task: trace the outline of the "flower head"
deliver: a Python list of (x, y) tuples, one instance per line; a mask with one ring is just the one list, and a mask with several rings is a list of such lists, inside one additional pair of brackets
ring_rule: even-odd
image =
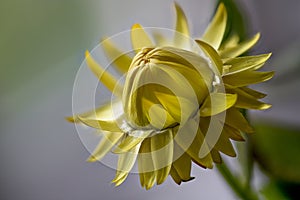
[[(157, 37), (153, 40), (139, 24), (133, 25), (131, 32), (131, 42), (136, 55), (132, 58), (126, 54), (121, 54), (118, 48), (108, 39), (103, 41), (104, 50), (109, 58), (121, 55), (113, 63), (119, 71), (125, 74), (125, 82), (122, 86), (113, 76), (102, 68), (87, 51), (86, 56), (86, 62), (102, 83), (116, 96), (117, 100), (92, 111), (69, 118), (73, 122), (80, 122), (92, 127), (103, 131), (104, 136), (97, 147), (88, 160), (92, 162), (100, 160), (111, 150), (119, 156), (116, 176), (113, 181), (116, 185), (120, 185), (126, 178), (137, 159), (141, 185), (148, 190), (156, 184), (162, 184), (169, 174), (177, 184), (193, 179), (190, 174), (192, 161), (203, 168), (213, 168), (213, 162), (217, 163), (221, 162), (220, 152), (230, 156), (236, 156), (230, 140), (243, 141), (242, 132), (249, 133), (254, 131), (238, 109), (254, 109), (263, 110), (271, 106), (258, 100), (266, 95), (249, 88), (248, 85), (262, 82), (272, 78), (274, 72), (258, 72), (270, 56), (270, 54), (239, 57), (253, 46), (259, 40), (259, 34), (248, 40), (240, 42), (236, 34), (223, 41), (227, 18), (227, 14), (224, 5), (220, 5), (211, 23), (200, 40), (195, 40), (198, 49), (193, 46), (189, 38), (189, 30), (186, 18), (181, 8), (175, 3), (177, 16), (176, 31), (171, 43), (165, 38)], [(115, 105), (121, 105), (123, 112), (119, 115), (114, 115), (114, 109)]]

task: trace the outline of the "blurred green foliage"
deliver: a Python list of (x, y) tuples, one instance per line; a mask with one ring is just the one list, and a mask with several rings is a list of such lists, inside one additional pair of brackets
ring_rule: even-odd
[(253, 149), (255, 157), (261, 165), (269, 174), (278, 179), (291, 182), (300, 182), (300, 131), (296, 128), (289, 127), (283, 126), (279, 126), (275, 124), (264, 124), (255, 125), (256, 133), (250, 137), (254, 146)]

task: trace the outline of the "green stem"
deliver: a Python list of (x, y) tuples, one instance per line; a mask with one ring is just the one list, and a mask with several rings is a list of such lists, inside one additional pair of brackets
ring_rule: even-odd
[(221, 163), (223, 164), (218, 164), (216, 165), (218, 170), (233, 190), (241, 199), (246, 200), (259, 200), (259, 199), (255, 193), (248, 188), (243, 187), (242, 183), (231, 173), (225, 162)]

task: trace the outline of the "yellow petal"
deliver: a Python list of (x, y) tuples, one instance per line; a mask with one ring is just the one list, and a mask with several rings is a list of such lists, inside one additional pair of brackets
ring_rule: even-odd
[(258, 32), (254, 37), (250, 39), (240, 43), (237, 45), (233, 47), (224, 49), (219, 52), (221, 57), (224, 58), (233, 58), (238, 56), (244, 53), (256, 44), (260, 37), (260, 35)]
[(196, 40), (197, 43), (202, 49), (209, 58), (213, 63), (217, 70), (218, 70), (219, 74), (222, 74), (223, 68), (223, 64), (221, 59), (219, 55), (215, 49), (207, 43), (200, 40)]
[(111, 181), (117, 186), (124, 182), (124, 181), (133, 167), (136, 160), (141, 143), (138, 145), (137, 145), (128, 152), (124, 153), (119, 155), (117, 171), (115, 178)]
[(145, 98), (141, 98), (143, 99), (144, 109), (145, 110), (144, 113), (147, 117), (149, 120), (151, 125), (157, 129), (160, 130), (173, 125), (175, 124), (175, 119), (171, 116), (169, 112), (163, 108), (161, 104), (159, 104), (158, 100), (157, 102), (155, 97), (151, 98), (152, 101), (154, 100), (154, 102), (152, 102), (149, 100)]
[(123, 131), (119, 128), (119, 124), (115, 121), (114, 120), (110, 121), (100, 120), (88, 118), (83, 118), (85, 117), (78, 116), (78, 119), (84, 124), (93, 128), (99, 129), (105, 131), (115, 132), (119, 132)]
[(180, 185), (182, 181), (181, 178), (175, 168), (172, 166), (170, 172), (170, 174), (172, 178), (174, 181), (175, 182), (179, 185)]
[(204, 139), (204, 137), (200, 129), (198, 129), (198, 124), (192, 119), (186, 123), (184, 127), (181, 128), (174, 138), (177, 144), (189, 155), (196, 164), (204, 168), (212, 168), (212, 158), (210, 154), (205, 155), (203, 158), (199, 158), (200, 147), (208, 151), (205, 152), (209, 152), (208, 147)]
[(263, 110), (268, 109), (272, 106), (271, 105), (257, 100), (251, 97), (252, 98), (249, 98), (245, 96), (238, 96), (238, 98), (235, 106), (239, 108), (250, 109)]
[(160, 102), (171, 116), (179, 123), (179, 122), (184, 123), (188, 120), (197, 109), (199, 106), (197, 102), (195, 103), (194, 101), (194, 103), (188, 99), (181, 97), (177, 97), (174, 95), (165, 94), (157, 92), (156, 91), (156, 96), (159, 100)]
[(232, 93), (236, 93), (238, 96), (235, 106), (239, 108), (251, 109), (255, 109), (262, 110), (267, 109), (271, 107), (271, 105), (258, 101), (257, 99), (246, 92), (242, 90), (239, 88), (235, 88), (233, 89), (228, 89), (227, 91)]
[(125, 73), (127, 72), (132, 60), (132, 58), (117, 48), (116, 45), (109, 39), (107, 38), (102, 41), (103, 48), (107, 56), (113, 63), (120, 72)]
[(233, 34), (223, 42), (222, 43), (219, 49), (217, 50), (223, 50), (229, 48), (236, 47), (234, 46), (238, 45), (240, 39), (238, 35), (239, 34)]
[(194, 178), (190, 176), (191, 170), (191, 158), (188, 154), (184, 153), (183, 155), (179, 157), (175, 162), (174, 160), (173, 166), (176, 170), (177, 173), (181, 179), (181, 180), (185, 182), (194, 179)]
[(94, 162), (103, 158), (111, 149), (121, 138), (124, 134), (125, 133), (115, 132), (106, 132), (98, 145), (92, 154), (88, 159), (87, 161), (90, 162)]
[(140, 148), (139, 154), (138, 157), (138, 166), (140, 179), (142, 187), (145, 187), (147, 190), (151, 188), (155, 184), (156, 178), (156, 170), (155, 172), (151, 153), (151, 143), (150, 138), (148, 138), (144, 140)]
[(169, 174), (171, 168), (173, 157), (173, 138), (171, 130), (156, 135), (152, 137), (151, 138), (151, 152), (153, 160), (154, 168), (156, 171), (156, 180), (158, 185), (164, 182)]
[(235, 108), (231, 108), (226, 111), (226, 116), (225, 123), (230, 126), (234, 128), (242, 131), (247, 133), (251, 133), (254, 132), (253, 128), (249, 125), (248, 121), (247, 121), (239, 110)]
[(211, 151), (211, 155), (213, 159), (214, 162), (217, 163), (222, 163), (222, 159), (220, 154), (219, 151), (215, 150), (217, 149), (212, 149)]
[(189, 40), (190, 32), (189, 33), (189, 28), (188, 24), (187, 19), (181, 7), (176, 3), (175, 2), (175, 6), (177, 17), (176, 22), (176, 26), (175, 30), (176, 30), (175, 34), (174, 43), (179, 46), (184, 46), (188, 44)]
[(153, 31), (152, 36), (154, 40), (154, 44), (155, 42), (156, 46), (168, 46), (172, 44), (172, 43), (169, 39), (159, 32), (154, 32)]
[(234, 58), (226, 59), (224, 63), (226, 65), (230, 65), (229, 71), (222, 75), (224, 75), (224, 76), (241, 72), (247, 70), (255, 68), (258, 66), (261, 66), (270, 58), (271, 54), (262, 54), (264, 55), (251, 56), (247, 56)]
[(148, 47), (152, 47), (153, 45), (153, 44), (147, 33), (144, 30), (141, 25), (137, 24), (135, 24), (132, 26), (131, 33), (131, 40), (133, 49), (138, 53), (142, 48)]
[(223, 3), (220, 3), (220, 4), (214, 17), (210, 24), (206, 30), (203, 36), (202, 35), (202, 40), (203, 40), (209, 44), (214, 48), (217, 50), (222, 42), (226, 27), (227, 19), (227, 14), (226, 9)]
[(241, 87), (240, 89), (242, 90), (253, 97), (257, 99), (259, 99), (263, 98), (267, 96), (267, 94), (262, 93), (247, 87)]
[(274, 72), (264, 72), (252, 71), (248, 70), (235, 74), (233, 74), (226, 76), (223, 77), (223, 82), (226, 84), (228, 84), (234, 87), (241, 87), (266, 81), (270, 79), (274, 76)]
[(117, 100), (113, 100), (113, 102), (110, 102), (103, 105), (93, 110), (80, 114), (65, 118), (70, 122), (76, 123), (81, 122), (78, 117), (84, 118), (88, 118), (98, 120), (102, 120), (111, 121), (115, 120), (119, 117), (119, 113), (115, 113), (118, 111), (122, 109), (122, 102)]
[(113, 152), (116, 153), (121, 153), (129, 151), (137, 145), (139, 144), (153, 132), (152, 130), (144, 130), (146, 131), (141, 130), (137, 130), (132, 133), (133, 134), (137, 135), (135, 136), (130, 135), (125, 138), (118, 146)]
[(228, 138), (238, 141), (245, 141), (245, 140), (241, 134), (240, 130), (234, 128), (226, 124), (225, 123), (222, 134), (225, 134)]
[(234, 105), (237, 99), (237, 95), (233, 94), (215, 93), (211, 93), (204, 102), (200, 109), (200, 116), (203, 117), (215, 115), (224, 111), (228, 109)]
[(86, 60), (87, 64), (90, 69), (103, 84), (112, 92), (117, 96), (121, 96), (122, 92), (122, 87), (119, 85), (118, 84), (117, 80), (108, 72), (99, 65), (92, 57), (88, 51), (85, 52)]
[(218, 141), (217, 142), (214, 147), (215, 149), (220, 151), (225, 154), (232, 157), (235, 157), (236, 155), (235, 151), (229, 139), (226, 135), (222, 133), (219, 137)]

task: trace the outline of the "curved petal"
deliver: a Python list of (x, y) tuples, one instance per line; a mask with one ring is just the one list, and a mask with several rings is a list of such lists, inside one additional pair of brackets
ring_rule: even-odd
[(138, 165), (140, 180), (142, 187), (145, 187), (147, 190), (151, 188), (155, 184), (156, 178), (156, 170), (155, 172), (151, 153), (151, 143), (150, 138), (148, 138), (144, 140), (141, 146), (138, 157)]
[(196, 40), (197, 43), (202, 49), (205, 53), (210, 59), (218, 70), (219, 74), (222, 74), (223, 68), (223, 63), (220, 56), (219, 55), (215, 49), (207, 43), (200, 40)]
[(173, 138), (172, 131), (170, 130), (165, 131), (167, 132), (161, 133), (151, 137), (151, 151), (153, 162), (154, 168), (156, 171), (156, 180), (158, 185), (164, 182), (169, 174), (172, 165), (173, 155)]
[(201, 117), (212, 116), (220, 113), (228, 109), (233, 106), (236, 102), (237, 98), (237, 95), (233, 94), (216, 93), (212, 93), (211, 95), (207, 97), (200, 109), (200, 115)]
[(129, 151), (137, 145), (139, 144), (153, 132), (152, 130), (144, 131), (140, 130), (142, 131), (137, 130), (136, 132), (139, 132), (134, 136), (130, 135), (125, 138), (118, 146), (114, 151), (114, 153), (123, 153)]
[(165, 94), (157, 92), (156, 91), (156, 96), (159, 100), (160, 102), (170, 115), (178, 122), (180, 122), (185, 123), (192, 115), (197, 109), (199, 107), (198, 102), (193, 102), (188, 99), (181, 97), (176, 97), (175, 95)]
[(241, 87), (240, 89), (253, 97), (257, 99), (259, 99), (263, 98), (267, 96), (268, 95), (260, 92), (247, 87)]
[(270, 79), (274, 76), (274, 72), (263, 72), (248, 70), (235, 74), (233, 74), (226, 76), (223, 77), (223, 82), (226, 84), (228, 84), (234, 87), (241, 87), (245, 86), (262, 82), (266, 81)]
[(111, 149), (121, 138), (124, 134), (125, 133), (117, 132), (106, 132), (98, 145), (92, 154), (88, 159), (87, 161), (90, 162), (94, 162), (98, 160), (101, 160)]
[(237, 45), (233, 47), (229, 48), (219, 51), (220, 56), (223, 58), (233, 58), (238, 56), (244, 53), (256, 44), (260, 37), (260, 35), (258, 32), (254, 37), (249, 39), (245, 41), (240, 43)]
[(271, 107), (271, 105), (257, 100), (258, 99), (254, 97), (249, 94), (243, 90), (239, 88), (235, 88), (233, 89), (228, 89), (227, 91), (232, 93), (236, 93), (238, 96), (235, 106), (239, 108), (252, 109), (263, 110), (267, 109)]
[(176, 170), (177, 173), (181, 179), (181, 180), (185, 182), (193, 179), (195, 178), (190, 176), (191, 172), (191, 157), (186, 153), (183, 154), (183, 155), (179, 157), (175, 162), (174, 160), (173, 166)]
[(181, 46), (185, 46), (188, 44), (189, 40), (190, 33), (188, 24), (187, 19), (181, 7), (176, 3), (175, 2), (176, 16), (177, 14), (176, 22), (176, 26), (175, 30), (176, 30), (174, 38), (174, 43), (177, 45)]
[(72, 116), (66, 118), (69, 122), (76, 123), (81, 122), (78, 117), (80, 116), (82, 118), (88, 118), (98, 120), (105, 120), (109, 121), (116, 120), (120, 116), (123, 111), (122, 110), (122, 102), (117, 100), (117, 101), (110, 102), (103, 105), (99, 107), (94, 110), (89, 111), (84, 113)]
[(224, 75), (224, 76), (238, 73), (243, 71), (252, 69), (263, 64), (270, 58), (271, 54), (271, 53), (269, 54), (265, 54), (254, 56), (247, 56), (234, 58), (226, 59), (224, 63), (224, 65), (230, 65), (228, 72), (222, 74)]
[(88, 118), (86, 118), (78, 116), (78, 119), (84, 124), (93, 128), (98, 129), (105, 131), (115, 132), (119, 132), (123, 131), (119, 128), (119, 124), (115, 121), (114, 120), (110, 121), (100, 120)]
[(225, 134), (227, 137), (236, 141), (245, 141), (245, 140), (241, 134), (240, 130), (234, 128), (226, 124), (225, 123), (222, 134)]
[(125, 73), (127, 72), (132, 61), (132, 58), (117, 48), (115, 44), (108, 38), (107, 38), (102, 41), (103, 48), (107, 56), (113, 63), (120, 72)]
[(240, 39), (238, 35), (239, 34), (232, 34), (231, 36), (224, 41), (222, 43), (219, 49), (217, 50), (223, 50), (229, 48), (234, 47), (238, 45)]
[(216, 150), (220, 151), (225, 154), (232, 157), (235, 157), (236, 155), (235, 151), (229, 139), (226, 134), (222, 133), (219, 137), (218, 141), (217, 142), (214, 147)]
[(217, 50), (222, 42), (226, 27), (227, 19), (227, 14), (226, 9), (223, 3), (220, 3), (220, 4), (214, 17), (210, 24), (206, 30), (203, 36), (202, 35), (202, 40), (203, 40), (209, 44), (215, 49)]
[(226, 125), (228, 125), (234, 128), (242, 131), (248, 133), (253, 133), (254, 131), (253, 129), (248, 122), (244, 117), (240, 111), (236, 108), (233, 107), (233, 108), (228, 109), (226, 112), (226, 116), (225, 121)]
[[(212, 168), (212, 158), (210, 154), (208, 154), (201, 158), (199, 156), (200, 148), (205, 149), (206, 149), (208, 153), (208, 147), (204, 138), (204, 136), (199, 128), (199, 125), (192, 119), (191, 118), (180, 130), (179, 128), (180, 132), (177, 132), (176, 136), (174, 137), (176, 144), (186, 152), (192, 159), (196, 164), (204, 168)], [(195, 135), (193, 134), (191, 133), (195, 133)]]
[(132, 26), (131, 33), (131, 40), (133, 49), (138, 53), (142, 48), (147, 47), (152, 47), (153, 45), (153, 44), (147, 33), (144, 30), (141, 25), (137, 24), (135, 24)]
[(170, 171), (170, 175), (176, 184), (177, 183), (179, 186), (181, 184), (182, 180), (178, 173), (174, 167), (175, 166), (172, 166)]
[(113, 184), (114, 182), (116, 186), (118, 186), (122, 183), (124, 182), (135, 163), (141, 143), (138, 145), (137, 145), (129, 151), (125, 153), (119, 155), (117, 171), (115, 178), (112, 181)]
[(117, 96), (121, 96), (122, 92), (122, 88), (118, 83), (116, 79), (108, 72), (99, 65), (93, 58), (87, 50), (85, 54), (87, 64), (90, 69), (103, 84), (112, 92)]

